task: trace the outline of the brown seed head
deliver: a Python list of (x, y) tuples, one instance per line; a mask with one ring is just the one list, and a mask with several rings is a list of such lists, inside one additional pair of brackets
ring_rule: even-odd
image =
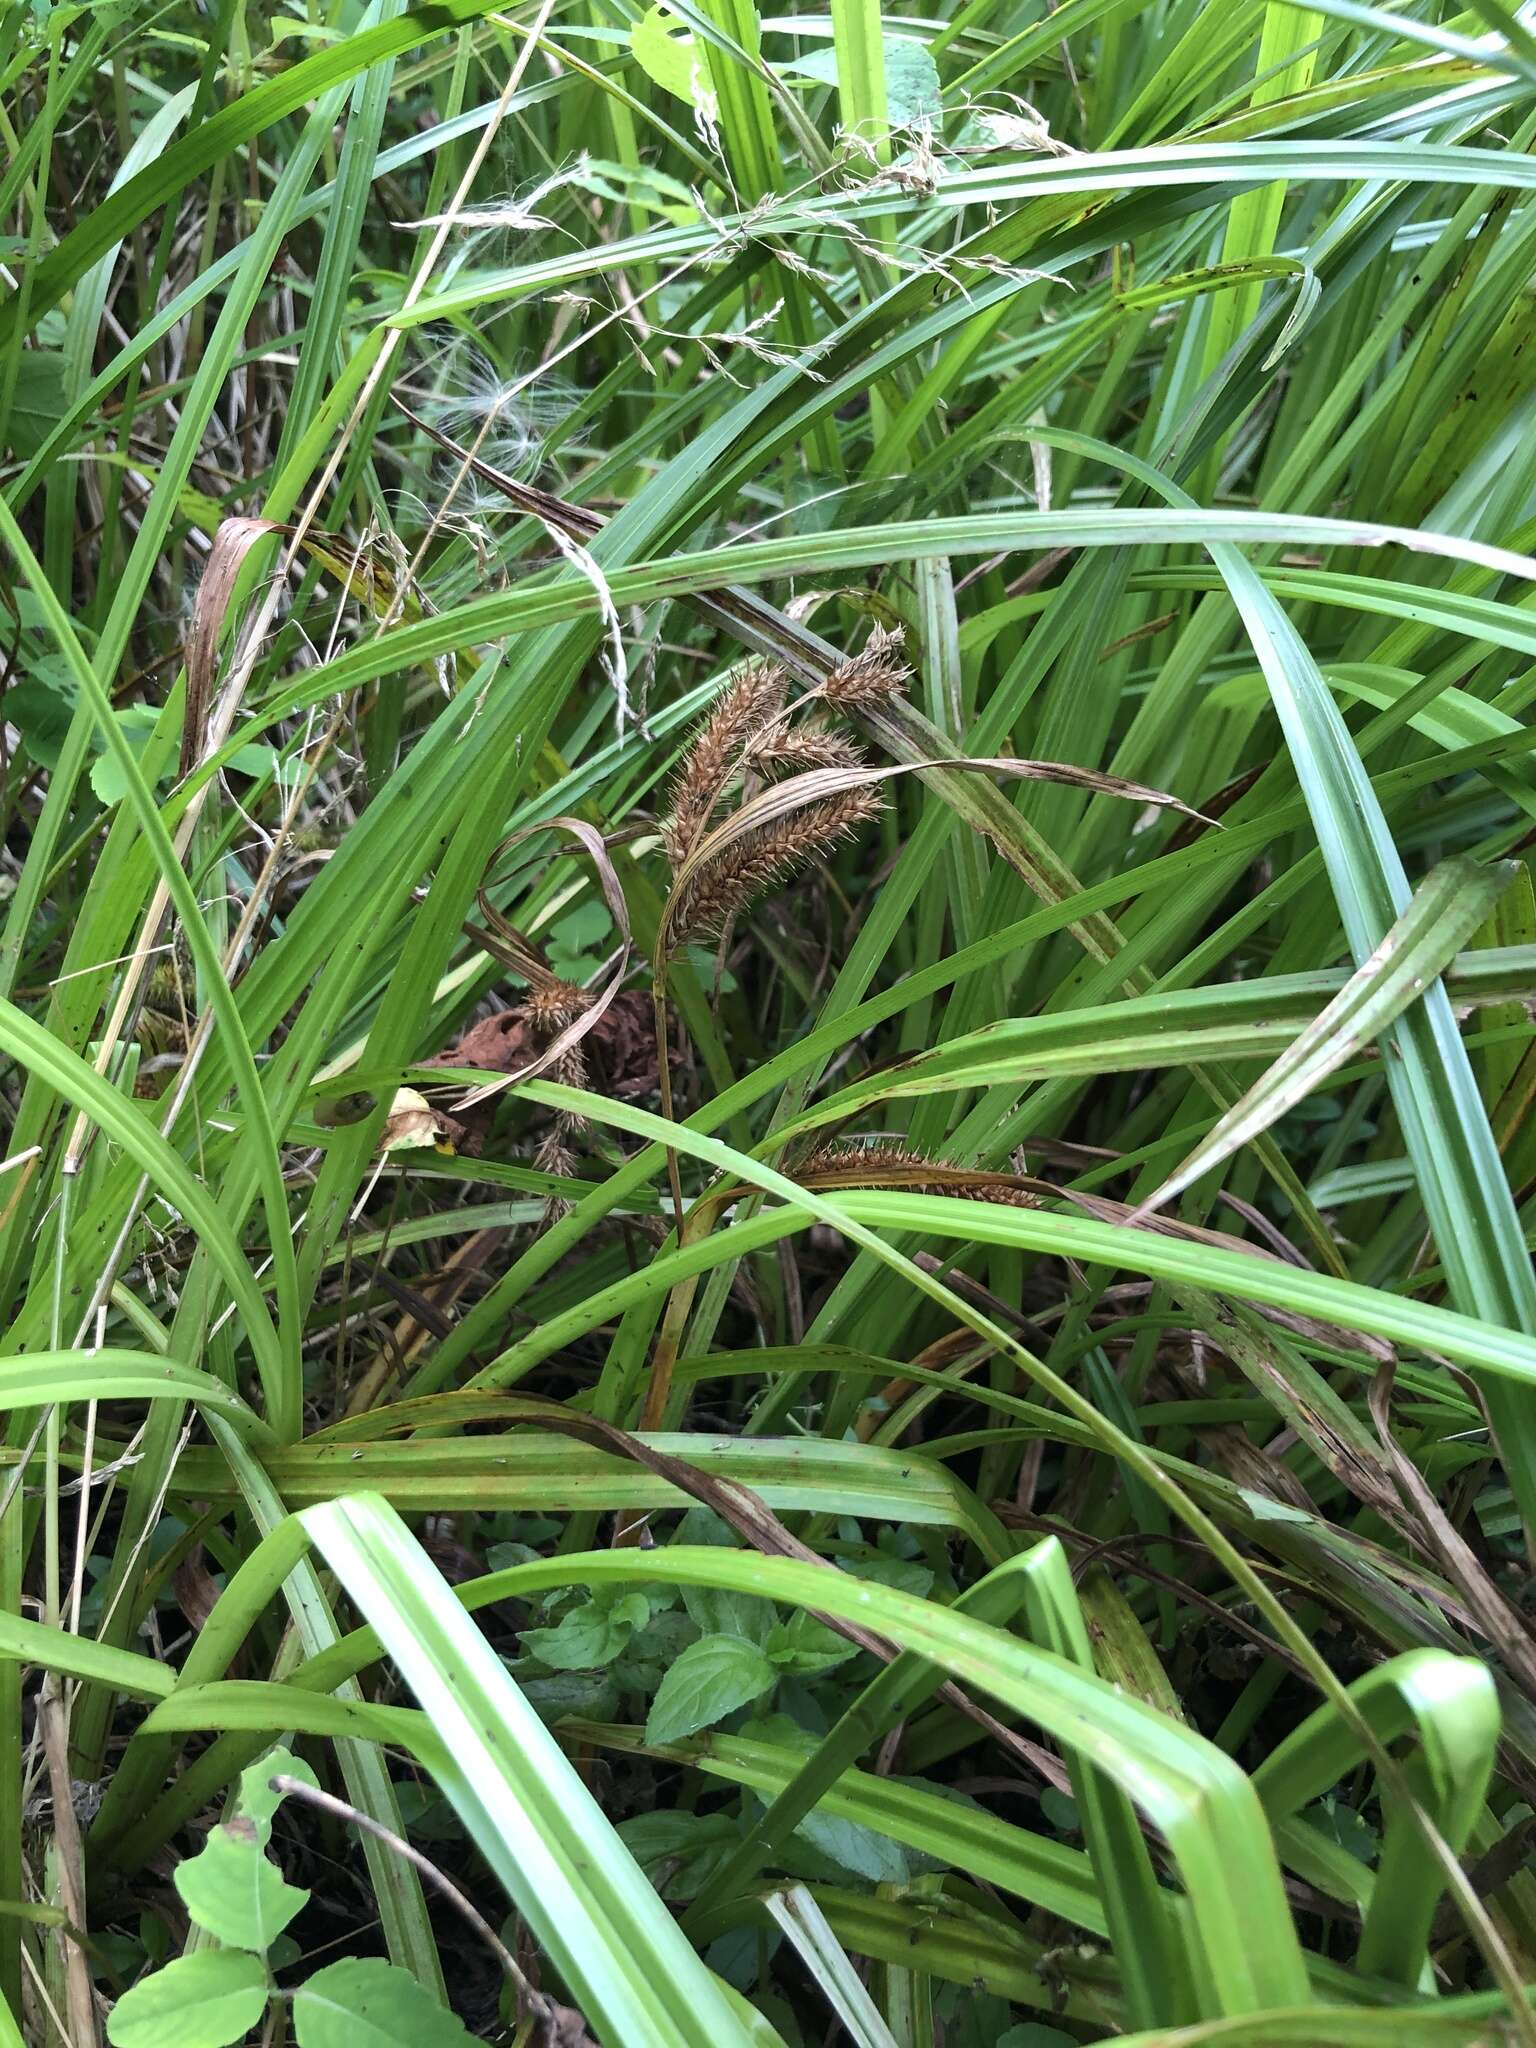
[(591, 1009), (593, 998), (586, 990), (570, 982), (552, 977), (531, 986), (521, 1008), (530, 1026), (547, 1041)]
[(669, 912), (672, 940), (677, 943), (701, 933), (720, 931), (768, 888), (783, 880), (808, 861), (831, 851), (839, 841), (883, 809), (883, 800), (875, 789), (854, 789), (807, 803), (783, 818), (748, 833), (705, 862), (673, 899)]
[(660, 824), (664, 843), (675, 872), (707, 828), (720, 801), (740, 767), (742, 753), (754, 735), (770, 724), (782, 706), (787, 682), (783, 672), (770, 664), (755, 664), (741, 671), (724, 691), (693, 740), (672, 788), (669, 811)]
[(830, 673), (819, 694), (842, 710), (877, 709), (899, 693), (912, 673), (911, 666), (901, 659), (903, 629), (888, 630), (876, 625), (863, 649)]
[(816, 1149), (795, 1171), (802, 1184), (820, 1180), (848, 1187), (904, 1187), (915, 1192), (994, 1202), (1015, 1207), (1038, 1207), (1038, 1198), (1026, 1190), (1010, 1185), (1008, 1176), (956, 1166), (926, 1157), (890, 1139), (878, 1138), (869, 1143), (843, 1140), (830, 1142)]
[(816, 769), (856, 769), (865, 766), (865, 757), (857, 744), (818, 720), (808, 720), (798, 727), (771, 726), (748, 742), (743, 755), (744, 765), (760, 774), (775, 776), (801, 773)]

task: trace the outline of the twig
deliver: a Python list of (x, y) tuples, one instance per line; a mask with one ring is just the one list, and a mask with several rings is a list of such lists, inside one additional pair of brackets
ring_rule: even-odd
[(305, 1802), (377, 1838), (419, 1871), (489, 1948), (516, 1991), (520, 2006), (531, 2012), (545, 2031), (550, 2042), (561, 2048), (590, 2048), (590, 2036), (579, 2014), (549, 1998), (532, 1984), (503, 1941), (465, 1894), (432, 1862), (401, 1837), (350, 1804), (298, 1778), (280, 1772), (268, 1780), (269, 1790)]

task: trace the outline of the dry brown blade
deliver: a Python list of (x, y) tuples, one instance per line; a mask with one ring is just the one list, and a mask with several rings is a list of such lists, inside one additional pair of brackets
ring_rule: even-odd
[(1318, 1508), (1295, 1473), (1284, 1462), (1250, 1440), (1242, 1425), (1207, 1424), (1196, 1427), (1193, 1434), (1214, 1458), (1227, 1477), (1253, 1495), (1277, 1501), (1315, 1517)]
[(502, 916), (491, 904), (483, 888), (477, 891), (477, 900), (484, 923), (483, 930), (466, 921), (461, 927), (464, 934), (483, 951), (489, 953), (532, 985), (557, 978), (538, 946)]
[(1396, 1527), (1402, 1520), (1402, 1501), (1390, 1473), (1364, 1425), (1305, 1360), (1290, 1359), (1258, 1315), (1227, 1313), (1214, 1298), (1188, 1292), (1182, 1297), (1196, 1313), (1213, 1342), (1265, 1397), (1278, 1414), (1357, 1500), (1374, 1509)]
[(271, 535), (293, 531), (277, 522), (257, 517), (239, 516), (225, 519), (219, 524), (198, 589), (184, 649), (187, 684), (178, 776), (185, 777), (202, 757), (223, 629), (243, 565), (254, 546)]
[[(1525, 1868), (1536, 1833), (1536, 1814), (1528, 1814), (1513, 1825), (1509, 1832), (1467, 1870), (1468, 1883), (1480, 1899), (1489, 1900)], [(1446, 1900), (1437, 1911), (1430, 1935), (1431, 1946), (1438, 1947), (1461, 1933), (1461, 1919), (1454, 1902)]]
[[(431, 1326), (438, 1321), (444, 1334), (452, 1327), (446, 1313), (508, 1233), (508, 1226), (497, 1226), (474, 1232), (456, 1248), (433, 1281), (433, 1296), (429, 1299), (418, 1293), (387, 1339), (381, 1351), (349, 1395), (345, 1415), (350, 1418), (370, 1409), (391, 1377), (402, 1376), (438, 1332)], [(388, 1286), (388, 1277), (382, 1267), (376, 1277)]]
[[(838, 1568), (793, 1535), (750, 1487), (701, 1472), (683, 1459), (660, 1451), (642, 1438), (595, 1417), (577, 1415), (559, 1403), (525, 1397), (516, 1405), (529, 1411), (529, 1419), (638, 1463), (717, 1514), (751, 1546), (764, 1555), (788, 1558), (830, 1571)], [(946, 1680), (935, 1697), (981, 1727), (1030, 1769), (1064, 1792), (1069, 1790), (1069, 1775), (1056, 1757), (1008, 1728), (969, 1698), (956, 1683)], [(883, 1637), (843, 1619), (813, 1611), (813, 1618), (884, 1663), (891, 1663), (898, 1653)]]
[[(266, 535), (283, 530), (270, 521), (236, 517), (221, 523), (199, 588), (184, 658), (188, 674), (179, 771), (183, 775), (200, 759), (209, 740), (209, 722), (220, 635), (237, 574), (250, 548)], [(108, 1073), (115, 1049), (125, 1037), (171, 896), (164, 878), (159, 877), (139, 927), (139, 936), (121, 979), (103, 1032), (94, 1064), (101, 1075)], [(194, 792), (177, 825), (173, 845), (178, 862), (186, 854), (211, 783)], [(211, 737), (214, 745), (222, 742), (243, 692), (246, 669), (229, 679)], [(75, 1171), (93, 1126), (83, 1111), (76, 1116), (65, 1150), (65, 1171)], [(275, 588), (265, 613), (269, 619), (277, 606)]]
[(253, 547), (266, 537), (281, 535), (291, 542), (284, 565), (276, 572), (278, 586), (299, 552), (306, 553), (352, 594), (377, 609), (372, 593), (379, 588), (392, 591), (391, 603), (402, 601), (389, 564), (377, 562), (367, 541), (345, 542), (327, 533), (254, 516), (232, 516), (219, 524), (198, 588), (183, 652), (187, 683), (178, 776), (185, 777), (202, 760), (207, 740), (207, 724), (218, 667), (220, 645), (242, 568)]
[(1392, 1435), (1390, 1409), (1395, 1366), (1384, 1363), (1373, 1377), (1368, 1398), (1371, 1415), (1386, 1457), (1404, 1497), (1418, 1521), (1424, 1546), (1470, 1609), (1477, 1626), (1529, 1698), (1536, 1698), (1536, 1643), (1527, 1621), (1500, 1591), (1467, 1542), (1447, 1516), (1421, 1474)]
[(1312, 1271), (1310, 1263), (1296, 1246), (1292, 1244), (1282, 1231), (1254, 1205), (1226, 1190), (1220, 1190), (1217, 1199), (1237, 1214), (1270, 1245), (1280, 1259), (1303, 1270)]
[(68, 1717), (56, 1673), (45, 1675), (37, 1709), (52, 1797), (53, 1834), (59, 1898), (68, 1926), (56, 1930), (54, 1937), (63, 1968), (74, 2048), (94, 2048), (99, 2038), (87, 1953), (72, 1931), (87, 1926), (86, 1893), (82, 1837), (74, 1804), (74, 1784), (69, 1767)]
[(221, 1594), (221, 1588), (207, 1567), (205, 1547), (200, 1542), (178, 1565), (172, 1577), (172, 1588), (177, 1605), (195, 1634), (204, 1628)]
[(626, 899), (601, 832), (584, 820), (565, 814), (519, 831), (503, 842), (500, 853), (530, 837), (555, 829), (566, 831), (579, 842), (591, 858), (605, 898), (621, 938), (620, 954), (605, 986), (586, 1011), (564, 1028), (540, 1054), (523, 1066), (482, 1085), (454, 1103), (454, 1110), (463, 1112), (520, 1081), (527, 1080), (554, 1065), (596, 1026), (617, 996), (629, 967), (632, 950), (632, 934)]
[[(911, 1363), (926, 1371), (943, 1374), (950, 1378), (957, 1391), (964, 1393), (966, 1378), (994, 1355), (993, 1348), (982, 1343), (973, 1331), (960, 1326), (926, 1346)], [(909, 1395), (920, 1391), (936, 1398), (943, 1391), (929, 1384), (898, 1376), (879, 1384), (872, 1399), (855, 1420), (855, 1434), (860, 1441), (868, 1441)], [(887, 1443), (898, 1440), (888, 1436)]]

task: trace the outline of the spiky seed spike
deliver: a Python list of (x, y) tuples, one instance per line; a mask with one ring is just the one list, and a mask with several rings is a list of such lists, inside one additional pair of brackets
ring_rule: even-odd
[(923, 1156), (892, 1139), (878, 1138), (869, 1143), (841, 1140), (818, 1147), (796, 1170), (800, 1181), (835, 1178), (845, 1186), (887, 1186), (896, 1175), (923, 1175), (910, 1183), (913, 1192), (992, 1202), (1015, 1207), (1037, 1207), (1039, 1199), (1029, 1191), (1009, 1185), (1005, 1176), (969, 1169)]
[(845, 712), (878, 708), (900, 692), (913, 671), (901, 657), (904, 634), (900, 627), (888, 631), (877, 624), (863, 649), (830, 673), (818, 694)]
[(883, 800), (873, 789), (854, 789), (805, 804), (780, 820), (750, 832), (703, 864), (672, 902), (670, 920), (673, 941), (678, 943), (703, 932), (718, 932), (769, 887), (785, 879), (807, 861), (828, 852), (859, 825), (881, 812)]
[(594, 1000), (586, 990), (570, 982), (551, 977), (531, 987), (522, 1007), (531, 1026), (546, 1039), (551, 1038), (587, 1012)]
[(856, 769), (866, 765), (864, 753), (854, 742), (818, 720), (808, 720), (798, 727), (770, 726), (749, 741), (743, 755), (744, 764), (762, 775), (782, 775), (820, 769)]
[(854, 1140), (836, 1140), (820, 1146), (804, 1160), (798, 1170), (801, 1176), (855, 1173), (874, 1166), (885, 1171), (899, 1168), (926, 1169), (934, 1162), (890, 1138), (878, 1137), (867, 1143)]
[(751, 738), (773, 720), (783, 704), (787, 677), (772, 664), (755, 664), (736, 675), (694, 737), (673, 786), (668, 813), (661, 822), (662, 840), (675, 872), (680, 867), (709, 824)]

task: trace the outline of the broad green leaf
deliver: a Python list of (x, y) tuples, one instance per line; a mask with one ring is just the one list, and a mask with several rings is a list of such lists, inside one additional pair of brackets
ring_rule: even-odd
[(239, 1818), (213, 1827), (201, 1851), (177, 1865), (174, 1876), (177, 1889), (193, 1921), (227, 1946), (263, 1953), (309, 1900), (309, 1891), (288, 1884), (261, 1846), (256, 1822)]
[(910, 1876), (910, 1860), (894, 1842), (873, 1829), (833, 1815), (812, 1811), (801, 1821), (795, 1833), (821, 1855), (847, 1872), (872, 1883), (906, 1883)]
[[(129, 785), (126, 773), (110, 753), (102, 752), (93, 763), (90, 778), (92, 788), (100, 801), (109, 807), (121, 801), (127, 794)], [(148, 706), (130, 706), (114, 713), (115, 720), (130, 748), (140, 755), (152, 738), (158, 722), (158, 713)]]
[(403, 2042), (414, 2048), (465, 2048), (474, 2038), (458, 2017), (438, 2004), (409, 1973), (379, 1958), (357, 1957), (334, 1962), (307, 1978), (293, 1994), (291, 2011), (298, 2048), (399, 2048)]
[(662, 1809), (620, 1822), (617, 1833), (666, 1899), (684, 1902), (713, 1894), (716, 1881), (741, 1839), (738, 1825), (726, 1814), (702, 1815), (695, 1812)]
[[(936, 123), (941, 110), (941, 83), (937, 66), (925, 44), (906, 36), (887, 34), (878, 39), (884, 66), (886, 115), (892, 128), (904, 128)], [(840, 83), (837, 51), (829, 47), (786, 61), (780, 68), (787, 73), (833, 84)]]
[(695, 97), (700, 58), (695, 38), (671, 9), (663, 5), (648, 6), (630, 31), (630, 41), (634, 56), (649, 78), (673, 96), (691, 104)]
[(645, 1627), (651, 1611), (643, 1593), (631, 1592), (616, 1597), (589, 1600), (565, 1613), (557, 1626), (524, 1630), (521, 1637), (522, 1647), (556, 1670), (589, 1670), (608, 1665), (625, 1651), (634, 1632)]
[(649, 1741), (669, 1742), (712, 1724), (766, 1693), (776, 1682), (781, 1672), (768, 1651), (736, 1635), (708, 1635), (689, 1646), (669, 1669), (651, 1707), (646, 1726)]
[(64, 354), (59, 348), (33, 348), (23, 353), (12, 406), (9, 437), (18, 455), (29, 456), (36, 451), (56, 423), (65, 403)]
[(266, 1967), (257, 1956), (234, 1950), (207, 1949), (175, 1960), (136, 1983), (118, 2000), (107, 2019), (107, 2037), (113, 2048), (227, 2048), (243, 2040), (260, 2019), (269, 1999)]
[(763, 1645), (768, 1658), (780, 1671), (793, 1675), (815, 1675), (844, 1663), (856, 1653), (856, 1647), (809, 1615), (801, 1614), (771, 1629)]

